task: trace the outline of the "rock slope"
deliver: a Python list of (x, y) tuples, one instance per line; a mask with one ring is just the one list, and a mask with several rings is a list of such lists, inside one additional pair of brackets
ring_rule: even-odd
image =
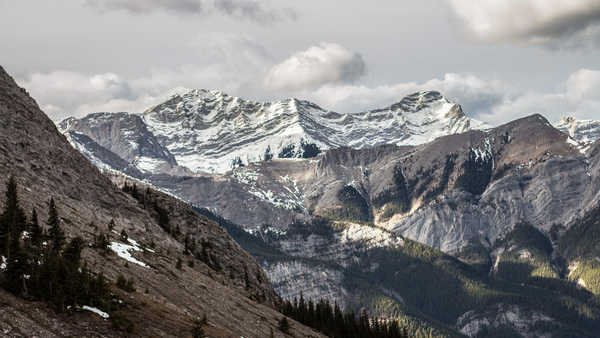
[[(137, 292), (124, 294), (117, 289), (112, 289), (123, 301), (127, 310), (123, 315), (135, 324), (133, 336), (189, 336), (195, 320), (204, 314), (208, 316), (207, 334), (217, 337), (265, 337), (281, 317), (272, 307), (277, 298), (264, 273), (255, 260), (236, 244), (218, 224), (193, 212), (188, 205), (161, 193), (150, 190), (144, 192), (146, 197), (164, 210), (169, 218), (168, 224), (180, 231), (167, 233), (159, 223), (155, 211), (119, 189), (83, 156), (69, 145), (67, 140), (27, 93), (16, 85), (10, 76), (0, 67), (0, 168), (6, 180), (9, 175), (14, 175), (18, 183), (21, 202), (26, 210), (37, 209), (41, 220), (45, 219), (50, 197), (55, 199), (63, 227), (68, 237), (81, 236), (89, 243), (97, 232), (104, 229), (108, 232), (114, 254), (102, 256), (96, 249), (86, 248), (82, 254), (93, 272), (103, 272), (112, 283), (121, 274), (134, 280)], [(123, 332), (114, 331), (109, 322), (90, 312), (56, 315), (42, 304), (34, 304), (0, 292), (3, 303), (7, 304), (0, 313), (0, 326), (5, 336), (123, 336)], [(196, 260), (194, 267), (186, 266), (180, 270), (175, 268), (177, 259), (193, 260), (183, 255), (184, 246), (182, 234), (187, 234), (199, 243), (212, 243), (207, 248), (211, 261)], [(293, 322), (292, 329), (297, 336), (320, 336), (313, 331)], [(108, 230), (107, 225), (112, 219), (115, 232), (127, 231), (129, 238), (127, 243), (118, 240), (118, 236)], [(0, 182), (0, 190), (5, 189), (5, 182)]]

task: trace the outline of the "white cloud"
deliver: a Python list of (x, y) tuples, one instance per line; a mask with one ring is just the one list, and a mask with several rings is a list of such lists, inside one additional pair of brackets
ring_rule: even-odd
[(465, 23), (466, 27), (476, 38), (487, 41), (505, 41), (526, 43), (554, 48), (568, 48), (597, 45), (600, 40), (600, 1), (595, 0), (452, 0), (447, 0), (457, 16)]
[(195, 64), (185, 64), (172, 68), (153, 68), (146, 75), (128, 78), (114, 73), (88, 74), (65, 71), (32, 74), (18, 81), (37, 99), (44, 111), (57, 121), (69, 116), (80, 116), (99, 111), (118, 111), (141, 112), (165, 99), (173, 88), (199, 88), (216, 89), (245, 98), (264, 99), (280, 99), (292, 96), (310, 100), (328, 109), (343, 112), (352, 112), (385, 107), (397, 102), (406, 95), (421, 90), (437, 90), (461, 105), (467, 114), (492, 124), (496, 124), (534, 113), (541, 113), (553, 121), (566, 114), (582, 118), (599, 118), (600, 107), (600, 70), (581, 69), (574, 72), (562, 83), (558, 83), (555, 87), (560, 89), (551, 92), (517, 91), (514, 84), (483, 78), (474, 74), (448, 73), (442, 77), (420, 82), (404, 82), (375, 86), (367, 86), (353, 83), (365, 74), (365, 65), (361, 56), (333, 43), (323, 43), (298, 53), (277, 65), (262, 44), (244, 36), (222, 33), (199, 35), (191, 44), (190, 53), (197, 55)]
[(346, 112), (378, 108), (389, 105), (398, 101), (407, 94), (422, 90), (438, 90), (448, 98), (461, 104), (472, 113), (480, 113), (503, 101), (507, 93), (507, 89), (498, 81), (488, 81), (471, 74), (447, 73), (440, 79), (434, 79), (421, 83), (411, 82), (371, 87), (356, 85), (326, 85), (315, 90), (302, 93), (305, 97), (312, 99), (330, 109)]
[(544, 115), (551, 121), (558, 121), (563, 115), (571, 115), (581, 119), (600, 119), (600, 94), (597, 89), (600, 85), (600, 71), (582, 69), (573, 73), (564, 83), (556, 86), (563, 89), (550, 92), (526, 91), (516, 91), (514, 85), (494, 80), (487, 80), (472, 74), (447, 73), (443, 78), (430, 80), (420, 83), (412, 82), (370, 87), (355, 85), (325, 85), (313, 91), (305, 91), (300, 94), (328, 109), (344, 112), (350, 112), (385, 107), (397, 102), (406, 95), (421, 90), (437, 90), (448, 98), (460, 104), (468, 115), (495, 125), (536, 113)]
[(317, 88), (320, 86), (333, 83), (348, 83), (356, 81), (366, 73), (366, 67), (362, 57), (359, 53), (352, 52), (337, 44), (324, 42), (316, 46), (312, 46), (306, 50), (297, 53), (280, 63), (271, 68), (265, 80), (267, 87), (275, 89), (304, 89)]
[(291, 9), (274, 9), (267, 6), (264, 1), (252, 0), (86, 0), (85, 4), (101, 11), (108, 11), (121, 10), (135, 14), (145, 14), (162, 11), (184, 15), (216, 13), (240, 19), (248, 19), (260, 23), (266, 23), (286, 19), (296, 19), (296, 13)]
[[(567, 94), (571, 100), (580, 100), (591, 99), (600, 100), (600, 71), (598, 71), (587, 69), (581, 69), (571, 74), (567, 82)], [(599, 112), (598, 111), (600, 117), (600, 110)]]
[(68, 113), (69, 112), (63, 110), (67, 108), (73, 108), (89, 102), (94, 102), (116, 100), (130, 100), (134, 96), (128, 83), (119, 76), (113, 73), (96, 74), (89, 76), (75, 72), (65, 71), (56, 71), (48, 73), (35, 73), (25, 80), (19, 81), (22, 86), (29, 90), (36, 99), (41, 103), (41, 107), (51, 116)]
[(118, 111), (141, 112), (167, 98), (169, 92), (176, 88), (198, 88), (217, 89), (234, 94), (255, 91), (256, 84), (263, 85), (255, 79), (261, 78), (273, 62), (262, 46), (249, 38), (228, 34), (210, 34), (200, 36), (191, 44), (192, 50), (197, 47), (198, 64), (186, 64), (173, 68), (156, 68), (149, 70), (146, 76), (126, 78), (113, 73), (97, 74), (87, 74), (68, 71), (57, 71), (46, 73), (34, 73), (18, 81), (21, 86), (27, 89), (39, 103), (42, 109), (55, 121), (59, 121), (68, 116), (81, 116), (100, 111)]

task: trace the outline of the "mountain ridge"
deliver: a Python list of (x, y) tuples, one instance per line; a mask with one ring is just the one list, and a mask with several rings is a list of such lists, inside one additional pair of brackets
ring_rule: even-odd
[[(475, 128), (484, 128), (485, 124), (467, 117), (459, 105), (443, 97), (439, 92), (427, 91), (414, 93), (387, 107), (363, 112), (344, 114), (326, 110), (311, 102), (293, 98), (277, 101), (260, 103), (231, 96), (219, 91), (191, 90), (183, 94), (175, 94), (164, 102), (154, 106), (139, 114), (152, 135), (165, 150), (165, 155), (152, 157), (158, 161), (172, 164), (163, 171), (171, 170), (174, 163), (168, 160), (172, 154), (179, 166), (194, 172), (224, 173), (234, 167), (271, 158), (311, 158), (325, 150), (343, 146), (361, 148), (384, 144), (421, 144), (443, 135), (458, 133)], [(101, 141), (93, 121), (94, 113), (80, 119), (67, 119), (58, 124), (63, 133), (74, 131), (86, 134), (100, 144), (107, 143), (106, 137)], [(137, 165), (139, 170), (149, 172), (158, 171), (150, 165), (146, 167)], [(118, 135), (111, 135), (113, 144), (118, 142)], [(121, 126), (123, 131), (132, 130), (127, 126)], [(120, 118), (118, 114), (112, 117), (113, 122)], [(137, 114), (129, 114), (133, 120)], [(132, 164), (132, 160), (122, 156)]]

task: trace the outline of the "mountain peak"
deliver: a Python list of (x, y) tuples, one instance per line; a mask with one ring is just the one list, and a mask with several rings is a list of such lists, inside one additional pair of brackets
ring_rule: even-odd
[[(141, 116), (154, 143), (163, 147), (165, 154), (172, 154), (175, 160), (171, 161), (191, 170), (223, 173), (237, 166), (260, 161), (266, 158), (302, 158), (313, 157), (328, 149), (346, 146), (356, 149), (384, 144), (411, 145), (426, 143), (438, 137), (484, 127), (481, 123), (466, 116), (459, 105), (446, 99), (438, 91), (421, 91), (406, 96), (399, 102), (387, 108), (355, 113), (339, 113), (328, 111), (309, 101), (291, 98), (270, 102), (257, 102), (236, 97), (217, 90), (194, 89), (174, 95), (169, 99), (145, 111)], [(91, 127), (79, 126), (78, 131), (92, 135)], [(122, 141), (115, 140), (117, 145)]]
[(436, 91), (420, 91), (408, 95), (404, 97), (398, 102), (394, 104), (389, 108), (392, 110), (400, 110), (404, 112), (417, 112), (432, 105), (432, 104), (440, 102), (443, 103), (449, 103), (450, 101), (445, 98), (440, 92)]

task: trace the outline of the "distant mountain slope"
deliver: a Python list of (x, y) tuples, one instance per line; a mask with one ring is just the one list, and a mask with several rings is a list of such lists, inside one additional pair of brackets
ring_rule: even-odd
[[(47, 219), (48, 203), (51, 197), (55, 199), (62, 227), (68, 238), (80, 236), (90, 244), (101, 233), (107, 234), (113, 253), (104, 255), (100, 250), (86, 246), (82, 253), (93, 273), (103, 272), (112, 286), (120, 274), (133, 281), (137, 291), (128, 294), (113, 286), (112, 291), (122, 302), (118, 313), (108, 309), (113, 324), (126, 320), (133, 324), (133, 333), (117, 331), (110, 322), (90, 312), (56, 315), (43, 304), (26, 301), (0, 292), (4, 306), (0, 316), (0, 324), (3, 334), (13, 336), (125, 336), (156, 337), (189, 336), (196, 320), (206, 313), (208, 322), (204, 330), (212, 337), (266, 337), (272, 329), (277, 329), (277, 322), (282, 316), (272, 308), (277, 298), (264, 272), (253, 258), (248, 254), (216, 223), (195, 213), (187, 204), (161, 193), (140, 187), (138, 194), (124, 193), (69, 144), (26, 91), (18, 87), (10, 76), (0, 67), (0, 170), (3, 174), (0, 183), (2, 197), (9, 174), (16, 177), (21, 204), (28, 213), (35, 207), (41, 220)], [(298, 336), (320, 336), (315, 332), (292, 321), (292, 332)], [(185, 243), (196, 243), (189, 255), (184, 255)], [(109, 223), (114, 223), (114, 232), (109, 230)], [(127, 241), (118, 234), (127, 233)], [(178, 269), (178, 259), (184, 260)]]
[(578, 120), (571, 116), (567, 117), (563, 117), (555, 126), (556, 128), (569, 135), (576, 141), (580, 143), (580, 147), (583, 151), (587, 151), (592, 143), (600, 139), (600, 120)]
[(578, 120), (573, 117), (563, 117), (560, 122), (556, 124), (556, 128), (568, 134), (572, 137), (578, 141), (583, 142), (588, 142), (592, 143), (595, 141), (600, 139), (600, 121), (594, 120)]
[(101, 146), (112, 152), (141, 171), (149, 173), (168, 170), (177, 165), (175, 158), (168, 150), (159, 144), (154, 136), (148, 129), (140, 116), (126, 113), (95, 113), (80, 119), (69, 118), (60, 123), (59, 127), (62, 131), (75, 132), (81, 135), (85, 135)]
[(553, 223), (568, 224), (579, 217), (595, 203), (593, 180), (598, 176), (588, 158), (581, 153), (578, 145), (570, 144), (568, 136), (555, 129), (541, 115), (533, 115), (484, 132), (476, 131), (442, 137), (424, 145), (399, 147), (391, 145), (360, 149), (341, 148), (330, 150), (314, 161), (270, 161), (237, 169), (224, 175), (209, 177), (155, 175), (147, 177), (150, 181), (199, 206), (204, 206), (237, 223), (252, 228), (267, 224), (283, 229), (295, 220), (317, 216), (341, 220), (370, 222), (446, 252), (457, 252), (471, 243), (492, 242), (520, 221), (526, 221), (547, 232)]
[[(552, 126), (542, 115), (532, 115), (497, 127), (478, 130), (459, 108), (432, 91), (417, 93), (386, 109), (347, 115), (326, 112), (310, 103), (294, 100), (265, 105), (240, 100), (218, 92), (192, 91), (147, 111), (144, 116), (149, 129), (181, 165), (185, 163), (210, 163), (194, 154), (203, 153), (220, 159), (230, 151), (233, 170), (218, 174), (196, 173), (174, 175), (163, 172), (143, 175), (144, 179), (203, 210), (205, 214), (224, 225), (235, 239), (257, 258), (282, 297), (325, 297), (357, 312), (363, 307), (378, 315), (401, 318), (420, 330), (419, 336), (428, 337), (428, 328), (434, 328), (434, 336), (551, 336), (555, 337), (592, 336), (600, 327), (600, 310), (596, 301), (598, 272), (592, 238), (596, 238), (594, 215), (600, 202), (600, 143), (582, 141)], [(290, 140), (289, 146), (275, 147), (272, 140)], [(587, 248), (583, 254), (573, 254), (577, 245)], [(194, 148), (195, 144), (207, 144), (209, 148)]]
[[(315, 298), (324, 297), (341, 302), (352, 309), (364, 306), (377, 313), (406, 315), (425, 321), (439, 330), (453, 328), (469, 336), (484, 335), (486, 327), (500, 336), (509, 332), (535, 337), (552, 331), (560, 338), (565, 332), (549, 323), (578, 321), (561, 304), (537, 303), (521, 296), (536, 294), (535, 298), (557, 301), (556, 288), (585, 302), (595, 291), (596, 265), (580, 265), (581, 270), (570, 276), (585, 275), (586, 287), (578, 292), (565, 271), (576, 260), (558, 250), (561, 243), (575, 242), (562, 238), (581, 218), (594, 210), (600, 201), (600, 142), (583, 154), (579, 145), (539, 115), (533, 115), (490, 129), (445, 136), (419, 146), (386, 145), (360, 149), (342, 148), (328, 150), (315, 159), (292, 161), (273, 160), (249, 165), (222, 175), (185, 176), (151, 175), (147, 180), (199, 206), (205, 207), (238, 224), (246, 232), (236, 231), (231, 234), (261, 262), (278, 292), (285, 298), (297, 297), (300, 293)], [(593, 314), (583, 320), (594, 327), (600, 318)], [(517, 323), (506, 319), (514, 316), (521, 318)], [(444, 285), (430, 289), (440, 279)], [(472, 304), (455, 309), (452, 304)], [(403, 272), (409, 273), (404, 282)], [(436, 326), (436, 320), (445, 324)]]
[(141, 115), (146, 127), (142, 126), (139, 116), (128, 114), (92, 114), (80, 119), (68, 119), (60, 123), (62, 132), (74, 131), (86, 135), (132, 164), (142, 171), (156, 173), (168, 170), (163, 163), (174, 165), (171, 153), (179, 165), (195, 172), (199, 171), (223, 173), (234, 167), (271, 158), (306, 158), (313, 157), (325, 150), (342, 146), (361, 148), (385, 144), (421, 144), (442, 136), (484, 127), (485, 125), (466, 116), (459, 105), (448, 100), (437, 92), (419, 92), (405, 97), (401, 101), (386, 108), (358, 113), (342, 114), (325, 110), (311, 102), (292, 99), (267, 103), (252, 102), (215, 91), (193, 90), (183, 94), (176, 94), (166, 101), (148, 110)]

